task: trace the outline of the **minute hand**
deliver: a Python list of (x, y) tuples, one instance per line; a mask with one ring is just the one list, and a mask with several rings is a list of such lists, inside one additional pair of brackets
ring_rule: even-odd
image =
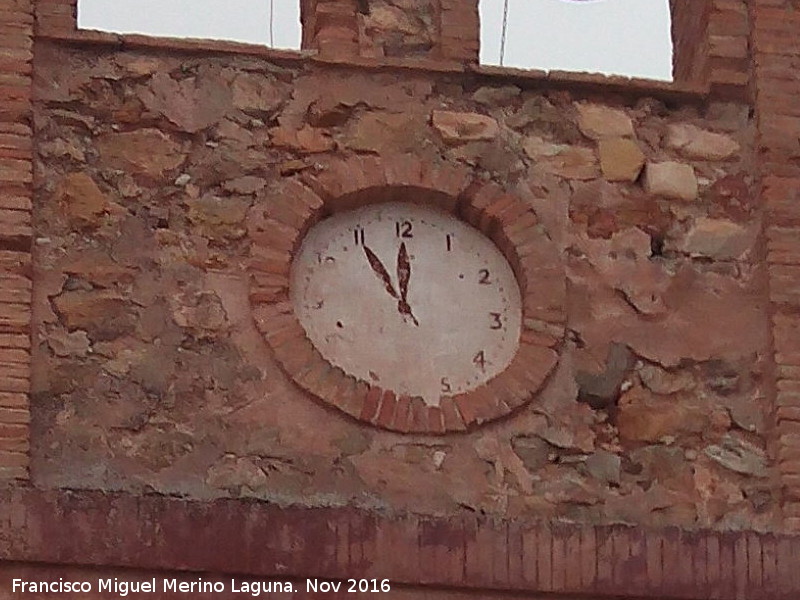
[(376, 254), (368, 247), (365, 244), (363, 247), (368, 261), (373, 271), (383, 283), (386, 290), (393, 298), (400, 300), (398, 295), (393, 286), (388, 272)]
[(398, 300), (398, 310), (402, 315), (411, 317), (415, 325), (420, 325), (413, 314), (410, 306), (407, 300), (407, 295), (411, 272), (411, 265), (404, 241), (400, 247), (397, 262), (397, 271), (400, 293), (400, 297)]

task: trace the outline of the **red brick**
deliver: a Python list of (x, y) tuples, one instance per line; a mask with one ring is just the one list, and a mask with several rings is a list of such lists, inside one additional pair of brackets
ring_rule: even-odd
[(800, 423), (790, 420), (781, 420), (778, 425), (778, 432), (780, 436), (787, 435), (800, 435)]
[(308, 390), (317, 397), (329, 403), (333, 395), (339, 388), (346, 377), (343, 371), (337, 367), (331, 367), (318, 379), (309, 385)]
[(27, 394), (21, 393), (0, 392), (0, 407), (13, 408), (28, 408), (29, 403)]
[(719, 588), (720, 592), (719, 597), (721, 598), (734, 597), (736, 593), (736, 567), (734, 561), (735, 552), (734, 548), (736, 541), (736, 534), (732, 533), (719, 534), (720, 549), (719, 560), (721, 574)]
[[(305, 204), (297, 200), (293, 192), (283, 192), (281, 196), (270, 204), (268, 211), (269, 217), (290, 227), (303, 232), (309, 222), (313, 218), (316, 211)], [(308, 195), (318, 199), (319, 198), (304, 186), (297, 184), (296, 187), (304, 189)], [(321, 208), (322, 203), (319, 199), (319, 205)]]
[(34, 21), (33, 16), (29, 11), (17, 10), (8, 10), (0, 9), (0, 22), (7, 23), (17, 23), (21, 24), (32, 25)]
[(22, 452), (0, 451), (0, 468), (5, 467), (18, 467), (27, 468), (29, 461), (27, 453)]
[(595, 589), (600, 592), (606, 593), (614, 590), (614, 563), (615, 559), (614, 552), (612, 527), (596, 527), (597, 545), (597, 575)]
[[(359, 416), (362, 406), (361, 399), (356, 397), (356, 380), (350, 376), (346, 376), (340, 382), (336, 390), (332, 393), (328, 399), (330, 403), (346, 413), (355, 416)], [(366, 385), (363, 393), (366, 394)]]
[(407, 432), (409, 431), (411, 415), (411, 398), (407, 396), (401, 396), (398, 400), (391, 428), (401, 432)]
[(396, 573), (395, 580), (416, 581), (421, 571), (419, 545), (422, 526), (418, 518), (411, 516), (406, 516), (401, 519), (384, 522), (377, 530), (375, 540), (375, 551), (373, 567), (377, 573), (382, 573), (381, 577), (386, 577), (388, 573)]
[(16, 424), (27, 425), (30, 421), (30, 415), (27, 408), (6, 408), (0, 407), (0, 423), (9, 424)]
[[(779, 592), (779, 581), (777, 563), (777, 541), (774, 535), (767, 534), (761, 536), (762, 564), (762, 592), (769, 596), (776, 596)], [(754, 590), (755, 594), (759, 591)]]
[[(278, 302), (260, 303), (256, 302), (251, 308), (252, 313), (256, 326), (261, 333), (266, 334), (276, 329), (282, 328), (295, 319), (291, 305), (287, 302)], [(288, 310), (283, 309), (287, 306)]]
[(251, 248), (251, 257), (248, 263), (250, 268), (261, 272), (285, 275), (289, 274), (291, 263), (291, 256), (288, 252), (253, 244)]
[(437, 434), (445, 432), (444, 419), (441, 409), (437, 406), (427, 406), (427, 425), (426, 430), (427, 432)]
[(10, 195), (6, 196), (0, 197), (0, 208), (21, 211), (31, 211), (31, 199), (27, 197), (13, 196)]
[(25, 466), (0, 466), (0, 480), (10, 481), (15, 480), (26, 480), (29, 478), (27, 465)]
[(380, 158), (375, 156), (357, 155), (348, 159), (354, 169), (358, 169), (363, 175), (364, 186), (366, 189), (375, 188), (379, 189), (386, 186), (385, 162)]
[(524, 574), (523, 559), (523, 523), (518, 520), (505, 522), (506, 528), (506, 550), (507, 564), (506, 568), (507, 574), (506, 582), (509, 589), (515, 589), (526, 588)]
[(332, 367), (319, 353), (315, 351), (311, 358), (302, 370), (294, 373), (292, 378), (302, 387), (313, 394), (328, 375)]
[(370, 386), (368, 391), (364, 399), (361, 412), (359, 416), (360, 419), (369, 422), (374, 423), (379, 413), (380, 405), (380, 401), (384, 391), (380, 387), (374, 386)]
[(343, 410), (354, 417), (359, 418), (363, 408), (364, 401), (369, 391), (369, 385), (361, 381), (356, 381), (353, 389), (352, 396), (346, 404), (342, 405)]
[(509, 377), (506, 370), (502, 373), (491, 380), (486, 385), (489, 393), (494, 399), (494, 410), (491, 418), (495, 418), (506, 415), (522, 404), (523, 399), (510, 385)]
[(287, 322), (281, 327), (277, 329), (277, 324), (273, 324), (271, 328), (266, 332), (265, 336), (270, 345), (273, 349), (297, 339), (306, 337), (305, 330), (293, 316), (287, 316)]
[(480, 213), (477, 226), (481, 231), (488, 232), (492, 229), (492, 227), (498, 224), (498, 215), (509, 208), (516, 207), (520, 205), (516, 197), (507, 193), (503, 193), (493, 197), (491, 203), (486, 206)]
[(426, 403), (420, 398), (415, 397), (411, 399), (409, 426), (409, 432), (428, 432), (428, 416)]
[(0, 438), (0, 452), (22, 453), (27, 454), (30, 448), (30, 444), (29, 440), (26, 436), (25, 438)]
[(7, 423), (0, 421), (0, 438), (9, 439), (28, 439), (29, 435), (29, 428), (27, 424), (21, 423)]
[(464, 519), (464, 540), (465, 544), (464, 561), (464, 580), (461, 584), (467, 584), (471, 587), (491, 588), (494, 580), (493, 538), (490, 528), (490, 522), (484, 519)]
[(440, 405), (444, 421), (444, 429), (449, 432), (458, 431), (464, 431), (466, 428), (464, 421), (451, 397), (443, 397), (440, 401)]
[(2, 368), (0, 368), (0, 392), (23, 393), (28, 393), (30, 390), (30, 383), (28, 378), (14, 378), (4, 373)]
[(505, 191), (499, 186), (492, 183), (491, 183), (466, 191), (466, 199), (461, 211), (463, 218), (475, 227), (480, 227), (480, 220), (484, 210), (499, 198), (505, 196)]
[(385, 169), (386, 181), (388, 185), (398, 185), (418, 187), (426, 187), (423, 175), (425, 169), (423, 161), (416, 157), (410, 154), (404, 154), (392, 159), (387, 163)]
[(380, 404), (380, 409), (375, 422), (378, 426), (385, 428), (391, 426), (394, 420), (395, 412), (397, 408), (397, 399), (394, 393), (390, 390), (385, 390), (382, 396)]
[(800, 501), (800, 474), (788, 473), (782, 473), (781, 482), (784, 486), (785, 490), (785, 498), (790, 501)]
[(15, 349), (0, 349), (0, 364), (7, 364), (11, 363), (16, 364), (26, 365), (30, 363), (30, 354), (27, 350)]
[(270, 303), (271, 304), (280, 302), (285, 300), (289, 297), (288, 290), (288, 285), (276, 285), (272, 286), (262, 285), (252, 286), (249, 295), (249, 299), (252, 304)]
[(706, 581), (709, 597), (716, 599), (722, 596), (721, 582), (722, 574), (721, 570), (720, 545), (718, 535), (710, 534), (706, 541)]
[(299, 234), (299, 229), (292, 227), (280, 222), (267, 218), (256, 224), (254, 229), (250, 233), (253, 241), (275, 249), (280, 251), (291, 252), (294, 250)]
[(734, 542), (733, 551), (734, 549), (733, 557), (734, 577), (736, 593), (736, 597), (747, 597), (749, 570), (748, 543), (746, 533), (737, 533)]
[[(581, 552), (581, 530), (584, 526), (570, 525), (562, 527), (560, 534), (563, 540), (563, 552), (566, 565), (563, 581), (563, 589), (572, 592), (578, 592), (583, 591), (582, 580), (581, 582), (583, 568)], [(554, 547), (554, 559), (556, 554)]]
[(523, 580), (527, 585), (528, 589), (539, 589), (538, 560), (538, 556), (540, 549), (538, 535), (539, 527), (526, 522), (522, 524), (521, 534), (521, 552), (522, 574)]
[(657, 590), (661, 589), (666, 575), (663, 570), (663, 540), (662, 536), (655, 532), (650, 532), (646, 539), (645, 550), (646, 573), (648, 584), (650, 590)]
[(476, 398), (473, 393), (465, 393), (453, 397), (453, 401), (457, 408), (467, 428), (478, 422), (480, 411), (479, 401)]
[(326, 166), (325, 170), (311, 174), (312, 173), (303, 173), (301, 176), (303, 181), (314, 193), (325, 201), (325, 205), (335, 207), (332, 201), (342, 195), (346, 185), (343, 179), (347, 175), (343, 172), (338, 171), (344, 169), (341, 167), (336, 171), (332, 173), (331, 169), (337, 169), (338, 162)]
[(31, 308), (29, 304), (24, 304), (0, 303), (0, 327), (6, 331), (13, 330), (22, 332), (29, 329), (31, 314)]
[(472, 178), (472, 172), (468, 169), (455, 167), (445, 164), (432, 164), (428, 174), (428, 182), (431, 188), (442, 192), (456, 199), (466, 190)]
[(272, 349), (275, 356), (289, 374), (292, 375), (298, 372), (311, 360), (314, 355), (315, 351), (310, 341), (306, 338), (296, 338), (290, 342), (283, 344)]
[(800, 544), (793, 544), (791, 539), (783, 537), (777, 541), (776, 549), (777, 553), (776, 558), (776, 564), (779, 582), (778, 587), (778, 593), (790, 598), (789, 594), (796, 594), (798, 589), (800, 589), (800, 569), (798, 569), (798, 556), (800, 556)]

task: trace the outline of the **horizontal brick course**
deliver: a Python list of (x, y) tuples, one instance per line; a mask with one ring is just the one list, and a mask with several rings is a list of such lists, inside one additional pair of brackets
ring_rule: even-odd
[[(22, 489), (0, 492), (0, 559), (73, 565), (246, 574), (252, 577), (291, 576), (389, 578), (393, 585), (453, 586), (465, 590), (502, 590), (617, 597), (739, 600), (795, 600), (800, 592), (796, 559), (800, 552), (800, 538), (750, 532), (682, 532), (676, 529), (647, 530), (624, 527), (493, 520), (479, 517), (448, 518), (384, 517), (352, 509), (281, 508), (229, 499), (206, 503), (152, 496), (142, 497), (94, 492), (49, 492)], [(248, 551), (257, 542), (259, 552)]]

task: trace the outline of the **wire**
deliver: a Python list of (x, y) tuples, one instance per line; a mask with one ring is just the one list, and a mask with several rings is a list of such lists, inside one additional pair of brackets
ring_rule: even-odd
[(270, 46), (274, 48), (274, 0), (270, 0), (270, 21), (269, 26)]
[(506, 42), (508, 22), (509, 0), (504, 0), (503, 19), (501, 38), (500, 53), (500, 65), (503, 66), (504, 64), (504, 59)]

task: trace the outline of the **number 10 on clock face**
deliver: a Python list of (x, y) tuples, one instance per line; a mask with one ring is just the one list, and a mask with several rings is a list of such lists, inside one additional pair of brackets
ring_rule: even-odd
[(491, 240), (451, 214), (411, 203), (383, 203), (336, 214), (318, 223), (308, 233), (292, 264), (291, 291), (294, 309), (309, 338), (326, 360), (356, 378), (402, 395), (422, 397), (429, 405), (437, 405), (442, 396), (450, 396), (475, 389), (507, 368), (518, 348), (521, 323), (521, 304), (519, 286), (509, 264)]

